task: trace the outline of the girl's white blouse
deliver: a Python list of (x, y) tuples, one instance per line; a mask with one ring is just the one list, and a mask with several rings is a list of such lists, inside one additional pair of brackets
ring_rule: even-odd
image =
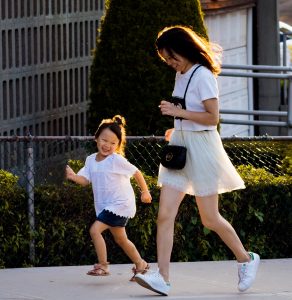
[(91, 181), (94, 197), (94, 202), (96, 214), (97, 215), (104, 209), (105, 209), (119, 216), (131, 218), (135, 216), (136, 210), (136, 206), (135, 195), (130, 180), (133, 175), (138, 169), (125, 158), (121, 155), (115, 153), (98, 162), (96, 158), (97, 153), (87, 156), (84, 167), (76, 174), (86, 178), (90, 183)]

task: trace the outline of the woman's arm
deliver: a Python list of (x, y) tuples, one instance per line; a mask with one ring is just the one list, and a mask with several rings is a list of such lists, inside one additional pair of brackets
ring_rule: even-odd
[(145, 203), (151, 203), (152, 198), (148, 189), (147, 183), (146, 182), (142, 174), (138, 169), (133, 176), (135, 179), (141, 190), (141, 201)]
[(76, 174), (72, 169), (71, 167), (67, 165), (66, 168), (66, 178), (74, 182), (83, 186), (87, 186), (90, 182), (84, 177)]
[(212, 98), (203, 101), (203, 104), (206, 111), (204, 112), (195, 112), (186, 110), (178, 107), (174, 105), (170, 102), (163, 100), (160, 105), (161, 112), (163, 115), (167, 115), (171, 116), (178, 117), (185, 119), (190, 120), (203, 125), (209, 125), (207, 126), (217, 125), (219, 121), (219, 104), (217, 99), (216, 98)]

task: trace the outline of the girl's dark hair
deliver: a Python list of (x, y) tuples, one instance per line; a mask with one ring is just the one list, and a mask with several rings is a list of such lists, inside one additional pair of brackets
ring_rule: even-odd
[(170, 56), (174, 58), (176, 53), (183, 57), (187, 59), (194, 64), (198, 63), (203, 65), (209, 69), (214, 75), (218, 75), (221, 70), (220, 61), (220, 57), (222, 50), (220, 46), (216, 44), (211, 43), (204, 38), (195, 33), (191, 28), (185, 26), (175, 25), (177, 26), (166, 27), (159, 32), (155, 44), (159, 56), (164, 60), (165, 59), (161, 56), (161, 52), (164, 48)]
[(116, 134), (116, 135), (119, 140), (119, 144), (117, 148), (116, 152), (122, 155), (124, 155), (124, 151), (126, 142), (126, 132), (125, 128), (126, 124), (125, 118), (119, 115), (115, 115), (112, 119), (103, 119), (95, 133), (95, 139), (97, 139), (103, 130), (107, 128), (111, 130), (112, 132)]

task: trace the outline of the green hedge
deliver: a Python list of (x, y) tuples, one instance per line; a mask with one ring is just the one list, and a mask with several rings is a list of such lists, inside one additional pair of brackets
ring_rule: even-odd
[(18, 179), (17, 177), (3, 170), (0, 170), (0, 244), (0, 267), (11, 266), (15, 267), (18, 266), (24, 266), (28, 264), (29, 237), (28, 232), (27, 206), (27, 202), (24, 191), (17, 185)]
[[(261, 254), (262, 258), (284, 258), (291, 257), (292, 251), (292, 241), (291, 237), (292, 227), (292, 181), (290, 175), (277, 177), (262, 169), (256, 169), (249, 166), (240, 166), (238, 169), (246, 183), (246, 189), (221, 195), (220, 205), (222, 214), (232, 223), (247, 249), (255, 251)], [(35, 266), (71, 265), (92, 264), (97, 260), (88, 231), (95, 217), (91, 189), (81, 187), (69, 182), (64, 182), (62, 186), (44, 185), (37, 187), (35, 191), (35, 204), (36, 232), (34, 236), (36, 244), (36, 257)], [(29, 230), (27, 214), (27, 201), (25, 191), (18, 186), (16, 177), (7, 172), (0, 170), (0, 268), (29, 266)], [(202, 227), (197, 208), (192, 197), (186, 197), (181, 206), (176, 222), (172, 261), (188, 261), (234, 259), (233, 255), (226, 247), (217, 235)], [(156, 219), (158, 208), (159, 189), (156, 185), (156, 178), (145, 176), (153, 195), (153, 203), (149, 205), (143, 204), (137, 197), (137, 214), (129, 223), (127, 227), (128, 236), (135, 244), (145, 259), (150, 262), (156, 261)], [(114, 242), (110, 234), (106, 233), (109, 262), (114, 263), (129, 263), (130, 261)], [(138, 196), (137, 186), (133, 183)]]

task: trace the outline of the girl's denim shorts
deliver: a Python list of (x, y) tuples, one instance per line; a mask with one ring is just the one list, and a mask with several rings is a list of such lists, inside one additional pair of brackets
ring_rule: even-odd
[(104, 209), (97, 217), (97, 220), (112, 227), (124, 227), (127, 225), (129, 218), (125, 217), (119, 216), (109, 211)]

